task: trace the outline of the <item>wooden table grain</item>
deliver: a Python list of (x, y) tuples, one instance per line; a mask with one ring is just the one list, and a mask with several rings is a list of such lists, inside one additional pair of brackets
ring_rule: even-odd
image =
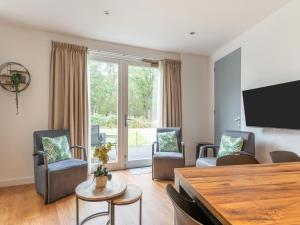
[(194, 198), (200, 200), (209, 210), (222, 224), (243, 225), (275, 225), (279, 224), (290, 225), (300, 225), (300, 163), (293, 163), (267, 164), (217, 167), (199, 168), (194, 167), (175, 169), (175, 184), (177, 188), (181, 187), (190, 195)]

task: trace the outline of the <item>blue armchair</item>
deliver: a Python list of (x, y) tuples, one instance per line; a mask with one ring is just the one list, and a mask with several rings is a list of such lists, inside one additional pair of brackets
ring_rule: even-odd
[(72, 151), (79, 150), (83, 152), (83, 160), (79, 159), (70, 159), (56, 162), (52, 163), (48, 163), (48, 159), (47, 155), (44, 151), (42, 143), (42, 137), (52, 137), (52, 138), (66, 135), (70, 146), (70, 134), (69, 130), (47, 130), (43, 131), (35, 131), (33, 135), (34, 137), (34, 169), (35, 185), (37, 193), (44, 197), (44, 203), (47, 204), (74, 192), (77, 185), (87, 179), (88, 168), (86, 150), (83, 146), (74, 146), (70, 147), (70, 152), (75, 153)]
[[(236, 138), (241, 137), (242, 137), (243, 141), (243, 145), (241, 151), (233, 153), (232, 155), (225, 156), (217, 158), (219, 147), (218, 145), (205, 145), (201, 147), (199, 157), (196, 161), (196, 166), (198, 167), (217, 166), (230, 165), (253, 164), (258, 164), (258, 162), (255, 158), (255, 137), (254, 133), (245, 131), (236, 131), (226, 130), (224, 134), (228, 136)], [(207, 157), (207, 153), (209, 149), (213, 149), (213, 157)]]
[(172, 132), (174, 131), (176, 135), (179, 152), (161, 152), (159, 146), (158, 141), (155, 141), (152, 145), (152, 180), (156, 179), (163, 180), (174, 180), (174, 168), (178, 168), (185, 167), (185, 148), (184, 143), (182, 140), (182, 135), (181, 128), (177, 128), (175, 127), (173, 128), (157, 128), (157, 133)]

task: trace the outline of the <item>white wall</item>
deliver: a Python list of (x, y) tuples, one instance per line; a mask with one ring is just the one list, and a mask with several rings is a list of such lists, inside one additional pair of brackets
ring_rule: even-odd
[[(20, 115), (16, 115), (14, 95), (0, 88), (0, 186), (4, 186), (16, 184), (29, 183), (33, 181), (33, 165), (32, 161), (33, 143), (33, 139), (32, 135), (35, 130), (47, 129), (48, 125), (49, 83), (51, 43), (52, 40), (84, 45), (91, 49), (108, 51), (159, 59), (165, 58), (176, 59), (180, 59), (180, 54), (175, 53), (171, 53), (111, 43), (85, 39), (69, 36), (0, 24), (0, 64), (10, 61), (15, 61), (21, 63), (30, 71), (32, 78), (32, 82), (29, 88), (20, 94)], [(191, 112), (184, 110), (184, 130), (193, 136), (185, 135), (187, 139), (187, 146), (194, 148), (194, 143), (198, 137), (203, 138), (207, 137), (200, 130), (201, 124), (204, 124), (204, 117), (195, 120), (190, 116), (197, 115), (204, 110), (199, 107), (202, 100), (207, 104), (205, 99), (198, 93), (199, 87), (204, 85), (203, 94), (205, 89), (205, 72), (209, 65), (202, 57), (183, 55), (183, 72), (182, 76), (183, 82), (183, 105), (187, 107)], [(192, 161), (189, 157), (193, 155), (189, 153), (187, 161)], [(193, 105), (190, 100), (198, 101)], [(199, 122), (196, 129), (192, 128)], [(193, 66), (194, 62), (200, 65)], [(199, 131), (199, 136), (194, 133)], [(199, 86), (194, 84), (198, 82)], [(204, 81), (200, 81), (203, 77)]]
[[(292, 81), (300, 79), (300, 7), (300, 1), (294, 0), (244, 34), (239, 37), (227, 45), (221, 48), (212, 55), (210, 61), (210, 101), (213, 103), (213, 63), (234, 50), (240, 47), (242, 48), (242, 65), (241, 84), (242, 90), (265, 86), (285, 82)], [(256, 155), (259, 161), (264, 162), (270, 162), (269, 152), (276, 150), (290, 150), (300, 154), (300, 131), (280, 129), (260, 128), (254, 128), (246, 127), (242, 103), (242, 130), (250, 130), (255, 132), (257, 141)], [(210, 138), (213, 139), (213, 104), (210, 104)]]
[(208, 94), (208, 77), (209, 75), (208, 70), (209, 58), (205, 56), (194, 55), (188, 54), (181, 54), (182, 68), (182, 96), (183, 100), (182, 105), (183, 123), (182, 127), (183, 131), (183, 140), (185, 141), (186, 151), (186, 162), (189, 166), (195, 164), (195, 151), (197, 143), (204, 141), (208, 141), (209, 135), (208, 107), (209, 103)]

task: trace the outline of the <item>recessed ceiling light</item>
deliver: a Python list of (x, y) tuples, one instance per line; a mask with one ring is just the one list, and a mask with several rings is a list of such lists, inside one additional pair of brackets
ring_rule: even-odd
[(106, 10), (104, 12), (105, 15), (109, 15), (110, 13), (110, 11)]
[(192, 35), (195, 35), (195, 32), (191, 32), (188, 34)]

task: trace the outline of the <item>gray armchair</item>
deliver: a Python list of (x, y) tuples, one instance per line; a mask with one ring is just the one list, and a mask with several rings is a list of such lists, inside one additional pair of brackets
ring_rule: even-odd
[(175, 131), (177, 137), (177, 141), (179, 152), (160, 152), (158, 143), (157, 141), (152, 144), (152, 179), (170, 180), (174, 180), (174, 168), (178, 168), (186, 166), (185, 165), (185, 151), (184, 144), (182, 141), (182, 137), (181, 128), (157, 128), (157, 133), (159, 133), (170, 132)]
[[(234, 154), (227, 156), (225, 156), (218, 158), (217, 157), (219, 146), (215, 145), (208, 145), (202, 146), (200, 152), (200, 156), (196, 161), (196, 166), (198, 167), (215, 166), (232, 165), (251, 164), (258, 164), (258, 162), (255, 158), (255, 137), (254, 133), (250, 132), (240, 131), (232, 131), (228, 130), (223, 134), (225, 135), (236, 138), (241, 137), (243, 138), (243, 146), (240, 152), (235, 152)], [(209, 148), (213, 150), (213, 156), (211, 157), (207, 157)]]
[(69, 130), (47, 130), (43, 131), (35, 131), (33, 135), (34, 137), (34, 169), (35, 185), (37, 193), (44, 197), (44, 203), (47, 204), (74, 192), (77, 185), (87, 179), (88, 168), (87, 161), (86, 149), (81, 146), (73, 146), (69, 148), (73, 156), (74, 150), (79, 150), (83, 152), (84, 160), (76, 159), (70, 159), (56, 162), (48, 164), (48, 158), (43, 149), (42, 141), (42, 137), (57, 137), (66, 135), (70, 146), (70, 135)]

